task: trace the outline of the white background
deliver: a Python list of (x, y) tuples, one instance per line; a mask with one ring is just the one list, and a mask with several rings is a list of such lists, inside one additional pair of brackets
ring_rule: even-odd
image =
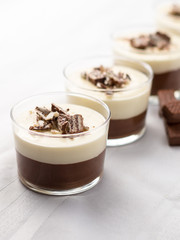
[(36, 240), (57, 239), (94, 239), (149, 240), (171, 240), (180, 239), (180, 151), (179, 147), (169, 147), (167, 141), (162, 121), (158, 116), (158, 106), (150, 106), (147, 118), (147, 131), (143, 139), (133, 144), (123, 147), (107, 149), (104, 178), (96, 187), (86, 193), (69, 197), (53, 197), (41, 195), (27, 190), (18, 180), (9, 112), (12, 105), (23, 98), (41, 92), (64, 90), (62, 74), (63, 67), (69, 62), (77, 58), (98, 53), (111, 53), (111, 47), (110, 34), (114, 31), (130, 25), (144, 25), (153, 23), (154, 10), (157, 4), (163, 1), (123, 0), (88, 0), (31, 1), (5, 0), (0, 2), (0, 112), (1, 116), (0, 133), (0, 239), (15, 239), (20, 240), (32, 239)]

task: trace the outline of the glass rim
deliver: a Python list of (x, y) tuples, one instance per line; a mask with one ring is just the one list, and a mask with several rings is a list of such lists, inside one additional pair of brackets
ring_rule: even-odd
[[(28, 97), (24, 98), (13, 105), (10, 111), (10, 116), (13, 123), (21, 129), (22, 129), (29, 133), (29, 134), (39, 136), (51, 138), (73, 138), (81, 136), (88, 135), (96, 131), (104, 126), (108, 124), (109, 121), (111, 116), (111, 112), (107, 105), (101, 100), (95, 98), (84, 94), (78, 93), (73, 92), (69, 93), (61, 91), (57, 92), (48, 92), (35, 94)], [(30, 99), (35, 97), (47, 95), (51, 95), (52, 94), (54, 95), (59, 94), (68, 96), (72, 96), (85, 98), (99, 103), (107, 112), (107, 117), (102, 116), (105, 118), (104, 122), (100, 125), (90, 130), (79, 133), (69, 134), (56, 134), (52, 135), (44, 134), (43, 132), (39, 132), (28, 129), (22, 126), (15, 120), (14, 115), (14, 111), (17, 106), (23, 102)], [(100, 114), (102, 115), (101, 112)], [(96, 111), (95, 109), (94, 111)]]
[[(63, 74), (66, 80), (71, 83), (75, 86), (83, 90), (90, 92), (106, 93), (109, 92), (115, 93), (122, 92), (127, 92), (135, 90), (140, 88), (149, 82), (152, 82), (154, 75), (152, 68), (149, 64), (141, 61), (134, 60), (130, 58), (117, 56), (109, 55), (92, 55), (94, 56), (85, 57), (77, 59), (76, 60), (71, 62), (65, 66), (63, 70)], [(84, 87), (81, 86), (75, 83), (75, 81), (69, 79), (68, 75), (67, 77), (67, 72), (69, 68), (70, 67), (75, 64), (78, 63), (85, 62), (83, 61), (97, 59), (99, 58), (103, 58), (115, 60), (118, 60), (125, 63), (129, 63), (137, 65), (143, 68), (146, 72), (147, 80), (142, 83), (137, 84), (136, 86), (123, 88), (113, 89), (92, 89)], [(132, 69), (136, 70), (136, 68), (131, 67), (133, 68)], [(144, 73), (140, 70), (137, 70), (138, 71)]]
[(165, 0), (167, 1), (161, 2), (161, 3), (157, 5), (156, 10), (162, 10), (160, 9), (167, 10), (172, 10), (170, 9), (165, 9), (163, 8), (168, 8), (173, 6), (174, 5), (178, 5), (179, 7), (180, 3), (180, 2), (169, 0)]

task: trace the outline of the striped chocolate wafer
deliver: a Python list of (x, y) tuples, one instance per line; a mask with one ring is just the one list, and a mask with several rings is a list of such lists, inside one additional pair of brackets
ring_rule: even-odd
[(180, 123), (174, 124), (168, 124), (167, 122), (165, 123), (167, 135), (168, 137), (168, 141), (170, 146), (179, 146), (180, 144)]
[(171, 146), (179, 146), (180, 144), (180, 101), (177, 100), (174, 95), (174, 90), (161, 90), (159, 91), (158, 92), (159, 102), (161, 114), (163, 115), (164, 119), (165, 126), (169, 144)]
[(159, 90), (158, 93), (159, 103), (161, 111), (162, 109), (165, 105), (169, 103), (176, 102), (177, 100), (174, 95), (174, 90), (170, 89), (166, 89), (168, 90)]
[(166, 119), (168, 123), (180, 123), (180, 101), (175, 101), (177, 102), (171, 102), (163, 106), (162, 111), (163, 115)]

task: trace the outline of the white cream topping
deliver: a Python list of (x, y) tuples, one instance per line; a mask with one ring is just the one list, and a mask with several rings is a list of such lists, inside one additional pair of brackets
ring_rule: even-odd
[(169, 49), (166, 49), (160, 50), (157, 48), (148, 48), (143, 50), (132, 47), (129, 40), (128, 39), (132, 38), (137, 37), (142, 34), (149, 34), (150, 32), (146, 30), (142, 30), (140, 31), (135, 31), (130, 33), (126, 33), (122, 36), (118, 36), (118, 34), (117, 33), (115, 37), (114, 35), (113, 44), (113, 49), (115, 54), (122, 57), (123, 56), (140, 61), (143, 61), (151, 65), (152, 68), (155, 74), (158, 74), (175, 70), (180, 69), (180, 41), (178, 37), (174, 35), (170, 35), (171, 39), (171, 43)]
[[(111, 95), (107, 95), (106, 93), (98, 91), (99, 89), (93, 84), (87, 80), (86, 80), (81, 77), (81, 73), (85, 71), (89, 72), (91, 69), (84, 69), (72, 72), (68, 77), (73, 84), (68, 84), (67, 87), (69, 91), (75, 91), (81, 93), (85, 93), (100, 99), (104, 101), (107, 104), (111, 111), (111, 119), (127, 119), (139, 115), (147, 109), (148, 99), (150, 92), (150, 83), (144, 83), (148, 80), (145, 74), (132, 68), (123, 66), (114, 66), (110, 68), (115, 72), (122, 72), (130, 75), (131, 80), (130, 83), (120, 90), (120, 92), (114, 93)], [(81, 89), (84, 88), (91, 90), (89, 91)], [(131, 90), (131, 88), (135, 88)]]
[(172, 2), (170, 3), (166, 3), (160, 6), (157, 10), (156, 18), (159, 29), (170, 31), (173, 33), (178, 34), (180, 35), (180, 16), (175, 16), (171, 14), (170, 13), (170, 12), (172, 8)]
[[(33, 125), (36, 121), (35, 111), (30, 112), (32, 113), (27, 112), (23, 113), (17, 120), (16, 118), (17, 123), (21, 125), (24, 129), (14, 126), (15, 143), (17, 151), (23, 155), (34, 160), (46, 163), (57, 164), (67, 164), (79, 162), (88, 160), (97, 156), (105, 149), (106, 145), (106, 138), (107, 132), (105, 126), (98, 128), (100, 126), (105, 122), (105, 118), (101, 114), (94, 110), (83, 106), (71, 104), (61, 104), (55, 103), (65, 109), (70, 108), (69, 114), (81, 114), (84, 119), (84, 125), (89, 127), (89, 130), (82, 136), (71, 138), (65, 138), (59, 137), (63, 135), (54, 134), (50, 132), (46, 133), (44, 135), (31, 134), (36, 132), (28, 131), (29, 126)], [(93, 130), (92, 133), (90, 130)]]

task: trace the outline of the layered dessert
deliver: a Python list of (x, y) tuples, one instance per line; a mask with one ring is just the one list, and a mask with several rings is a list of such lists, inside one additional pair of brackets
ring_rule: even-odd
[(163, 30), (164, 31), (171, 32), (175, 34), (180, 35), (180, 4), (170, 2), (172, 3), (168, 3), (162, 4), (162, 5), (158, 7), (156, 17), (158, 28)]
[(168, 89), (170, 88), (176, 90), (180, 90), (180, 42), (178, 36), (168, 34), (164, 32), (146, 30), (142, 30), (134, 31), (132, 30), (127, 33), (119, 34), (118, 33), (114, 35), (114, 52), (116, 55), (125, 56), (134, 59), (146, 62), (146, 63), (150, 64), (154, 72), (154, 77), (152, 87), (151, 95), (157, 95), (157, 91), (160, 89)]
[[(15, 144), (17, 155), (18, 171), (21, 181), (27, 186), (38, 191), (43, 192), (43, 190), (36, 190), (38, 189), (42, 189), (51, 194), (50, 191), (58, 191), (63, 194), (63, 191), (73, 190), (75, 193), (81, 190), (74, 190), (80, 188), (100, 179), (103, 171), (107, 133), (107, 120), (105, 116), (92, 108), (72, 103), (63, 103), (59, 102), (46, 105), (38, 105), (33, 109), (26, 110), (15, 117), (17, 125), (14, 126), (14, 130)], [(81, 101), (86, 101), (86, 99), (81, 98)]]
[(111, 117), (109, 130), (108, 139), (123, 139), (133, 135), (137, 135), (144, 130), (145, 126), (145, 120), (147, 108), (151, 85), (151, 81), (150, 76), (146, 75), (146, 70), (142, 71), (141, 72), (141, 68), (137, 69), (133, 61), (128, 66), (128, 62), (120, 61), (111, 64), (105, 65), (97, 65), (93, 67), (88, 66), (84, 67), (82, 66), (75, 69), (74, 67), (70, 66), (66, 69), (65, 74), (67, 81), (67, 87), (69, 91), (73, 91), (84, 92), (102, 100), (107, 104), (110, 109), (111, 113)]

